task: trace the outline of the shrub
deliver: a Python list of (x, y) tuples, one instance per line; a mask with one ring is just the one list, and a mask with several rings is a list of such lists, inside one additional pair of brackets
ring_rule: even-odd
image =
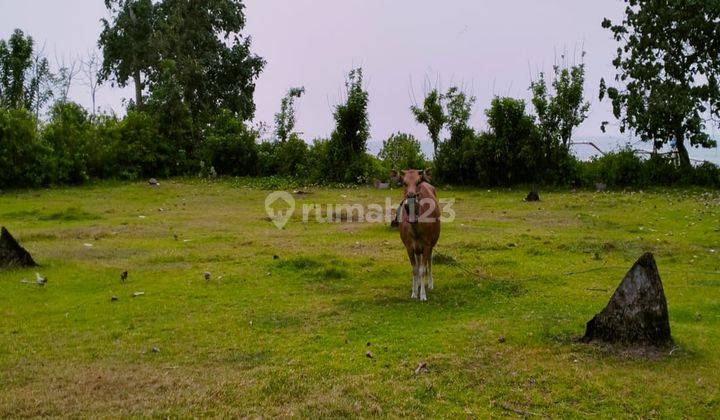
[(627, 148), (616, 152), (610, 153), (592, 160), (586, 164), (585, 180), (587, 185), (592, 185), (599, 182), (604, 183), (611, 187), (632, 186), (637, 186), (641, 184), (640, 174), (642, 167), (642, 162), (631, 149)]
[(88, 145), (93, 135), (94, 128), (88, 118), (88, 114), (80, 105), (70, 102), (59, 102), (53, 106), (50, 112), (50, 121), (43, 131), (43, 138), (52, 148), (53, 181), (60, 183), (70, 183), (75, 184), (85, 182), (88, 178), (88, 171), (87, 167), (88, 157)]
[(294, 133), (289, 136), (288, 140), (277, 144), (275, 148), (276, 156), (275, 162), (276, 162), (277, 173), (283, 176), (302, 177), (306, 177), (309, 171), (308, 163), (309, 151), (307, 143)]
[(720, 188), (720, 167), (710, 162), (704, 162), (693, 169), (692, 178), (692, 183), (696, 185), (706, 186)]
[(47, 183), (49, 179), (49, 148), (38, 135), (36, 120), (31, 113), (23, 109), (0, 109), (0, 188), (17, 187), (35, 187)]
[(221, 175), (243, 176), (254, 175), (258, 174), (258, 148), (256, 143), (257, 133), (250, 129), (239, 119), (234, 116), (228, 111), (223, 111), (216, 119), (212, 126), (208, 131), (202, 150), (203, 160), (214, 167), (217, 173)]
[(378, 157), (382, 162), (387, 170), (418, 169), (424, 169), (426, 165), (426, 158), (422, 152), (420, 142), (411, 135), (403, 133), (392, 134), (384, 143)]

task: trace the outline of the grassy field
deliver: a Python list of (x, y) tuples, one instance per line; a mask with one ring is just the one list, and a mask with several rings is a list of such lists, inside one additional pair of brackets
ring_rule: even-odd
[[(669, 190), (646, 192), (544, 192), (541, 203), (523, 203), (524, 191), (440, 188), (441, 198), (455, 197), (456, 222), (444, 224), (434, 271), (436, 287), (425, 304), (410, 299), (411, 273), (398, 232), (380, 224), (302, 222), (298, 215), (281, 231), (267, 220), (264, 207), (265, 191), (244, 187), (233, 181), (206, 182), (177, 180), (152, 188), (139, 182), (0, 194), (0, 220), (43, 266), (38, 270), (50, 280), (44, 288), (21, 281), (34, 279), (35, 270), (0, 271), (0, 417), (49, 416), (364, 416), (510, 416), (713, 417), (720, 411), (720, 192)], [(655, 252), (669, 303), (675, 349), (649, 358), (576, 342), (588, 320), (603, 307), (629, 267), (645, 251)], [(387, 194), (396, 199), (400, 193), (363, 189), (315, 189), (297, 200), (302, 203), (383, 203)], [(118, 281), (122, 270), (130, 270), (126, 285)], [(209, 283), (202, 278), (205, 270), (213, 274)], [(427, 369), (416, 372), (419, 363), (427, 363)]]

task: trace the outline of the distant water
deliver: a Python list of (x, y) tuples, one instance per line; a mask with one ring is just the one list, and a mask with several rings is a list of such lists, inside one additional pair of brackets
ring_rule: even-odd
[[(597, 137), (578, 137), (573, 140), (576, 142), (591, 142), (605, 153), (620, 149), (629, 145), (632, 149), (652, 151), (652, 144), (632, 139), (608, 136), (599, 136)], [(709, 149), (697, 148), (690, 148), (689, 152), (691, 159), (707, 161), (720, 165), (720, 149), (717, 147)], [(582, 145), (578, 144), (573, 146), (573, 152), (575, 156), (582, 160), (589, 160), (593, 157), (601, 155), (596, 149), (589, 145)], [(382, 141), (372, 140), (368, 142), (368, 148), (371, 153), (377, 155), (382, 147)], [(432, 143), (428, 141), (421, 141), (421, 147), (426, 156), (432, 157), (433, 153)], [(663, 151), (670, 151), (670, 147), (666, 147)]]

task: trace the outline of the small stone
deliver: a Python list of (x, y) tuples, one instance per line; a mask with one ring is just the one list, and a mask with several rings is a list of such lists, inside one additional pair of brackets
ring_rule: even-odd
[(500, 343), (504, 343), (506, 342), (506, 338), (504, 336), (500, 336), (498, 339), (499, 344)]
[(148, 182), (149, 185), (153, 187), (156, 187), (160, 185), (157, 179), (153, 178), (151, 178)]
[(152, 347), (152, 352), (155, 353), (159, 353), (160, 351), (161, 350), (157, 347)]
[(145, 295), (145, 292), (134, 292), (132, 296), (133, 298), (143, 296)]
[(207, 282), (208, 281), (211, 279), (211, 273), (209, 272), (205, 272), (204, 274), (204, 278)]
[(372, 359), (373, 357), (373, 353), (371, 351), (367, 351), (366, 353), (366, 357)]
[(273, 255), (273, 260), (278, 260), (279, 258), (279, 256), (277, 255)]
[(110, 300), (112, 301), (110, 302), (115, 302), (119, 300), (120, 299), (116, 296), (112, 296)]

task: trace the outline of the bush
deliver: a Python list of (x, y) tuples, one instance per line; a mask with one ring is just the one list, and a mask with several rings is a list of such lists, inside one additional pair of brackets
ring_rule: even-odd
[(419, 169), (424, 169), (426, 165), (426, 158), (422, 152), (420, 142), (411, 135), (403, 133), (392, 134), (384, 143), (378, 157), (382, 162), (386, 170)]
[(65, 103), (59, 102), (53, 106), (50, 112), (51, 119), (43, 131), (43, 137), (52, 149), (52, 165), (53, 181), (61, 184), (68, 183), (75, 184), (85, 182), (88, 178), (88, 146), (94, 133), (94, 128), (88, 118), (88, 114), (80, 105), (70, 102)]
[(38, 135), (37, 122), (31, 113), (23, 109), (0, 109), (0, 188), (19, 187), (35, 187), (45, 184), (50, 180), (49, 167), (49, 159), (50, 149)]
[(309, 149), (307, 143), (294, 133), (289, 136), (287, 141), (278, 143), (275, 148), (276, 154), (275, 164), (278, 174), (283, 176), (298, 177), (306, 177), (309, 172), (308, 160), (309, 154)]
[(217, 118), (212, 126), (208, 131), (201, 153), (203, 160), (214, 167), (217, 173), (221, 175), (243, 176), (258, 175), (258, 148), (256, 143), (257, 133), (250, 129), (239, 119), (234, 116), (228, 111), (223, 111)]
[(691, 182), (696, 185), (720, 188), (720, 167), (709, 162), (704, 162), (693, 169)]
[(640, 176), (643, 164), (639, 157), (631, 150), (627, 148), (617, 152), (609, 153), (598, 158), (595, 158), (586, 164), (585, 181), (587, 185), (592, 185), (595, 183), (604, 183), (610, 187), (639, 186), (642, 184)]

